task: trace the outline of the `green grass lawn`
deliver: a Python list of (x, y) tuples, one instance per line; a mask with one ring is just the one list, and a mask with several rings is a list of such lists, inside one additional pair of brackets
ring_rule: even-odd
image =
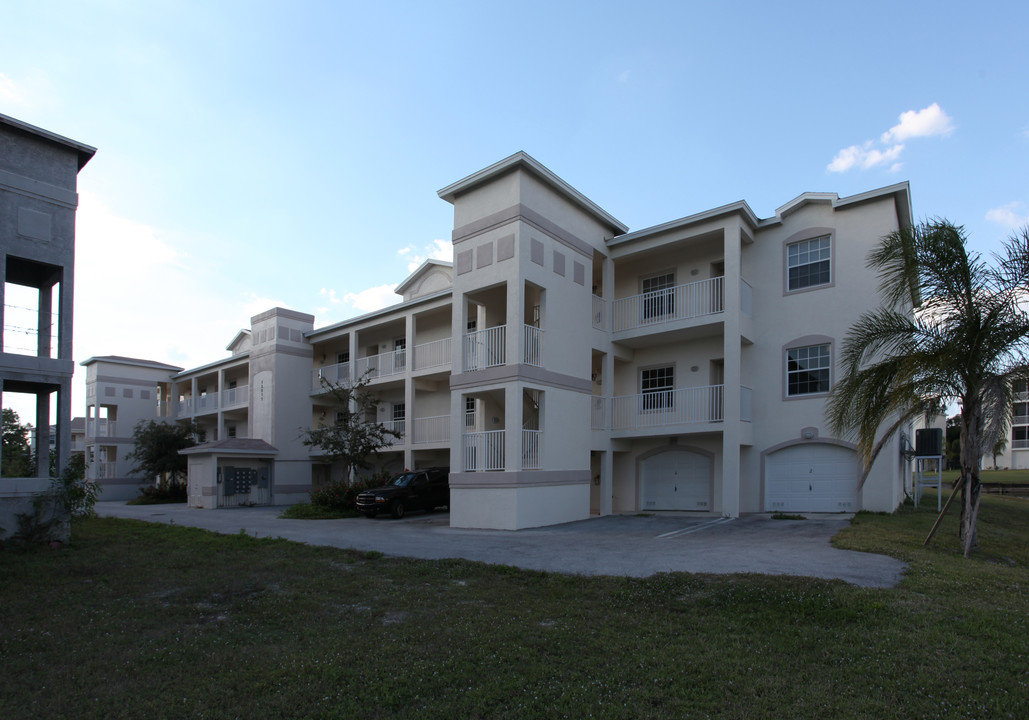
[[(982, 470), (980, 476), (981, 483), (995, 483), (1013, 485), (1025, 485), (1029, 486), (1029, 470)], [(955, 482), (961, 473), (956, 470), (950, 470), (942, 472), (942, 478), (945, 483), (951, 484)]]
[(834, 541), (841, 547), (886, 552), (912, 563), (901, 587), (887, 590), (862, 589), (837, 581), (785, 577), (664, 574), (645, 579), (574, 577), (459, 561), (417, 561), (115, 519), (76, 521), (73, 543), (61, 549), (0, 550), (0, 718), (706, 718), (1026, 718), (1029, 710), (1029, 500), (986, 496), (980, 515), (981, 550), (970, 562), (960, 558), (954, 517), (948, 519), (931, 548), (920, 546), (937, 513), (928, 504), (891, 515), (861, 514)]

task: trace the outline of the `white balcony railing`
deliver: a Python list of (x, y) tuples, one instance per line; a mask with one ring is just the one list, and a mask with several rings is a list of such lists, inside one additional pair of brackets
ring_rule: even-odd
[(177, 417), (188, 417), (192, 415), (193, 401), (190, 396), (176, 402), (176, 413)]
[(523, 326), (523, 362), (528, 365), (539, 367), (543, 366), (542, 354), (543, 346), (543, 329), (530, 325)]
[(103, 419), (97, 420), (87, 420), (87, 426), (86, 433), (87, 437), (116, 437), (117, 425), (116, 421)]
[(419, 370), (450, 366), (452, 361), (451, 352), (451, 338), (447, 337), (442, 339), (414, 346), (414, 369)]
[(244, 385), (233, 388), (229, 388), (222, 391), (222, 409), (238, 407), (247, 405), (249, 401), (249, 385)]
[(325, 382), (331, 385), (336, 385), (344, 383), (349, 383), (351, 379), (350, 372), (350, 362), (345, 362), (315, 369), (312, 374), (312, 390), (318, 391), (325, 389), (324, 378)]
[(95, 474), (92, 476), (98, 479), (112, 479), (116, 477), (116, 473), (117, 467), (115, 462), (104, 462), (103, 461), (95, 463)]
[(666, 390), (612, 398), (612, 430), (629, 430), (652, 427), (720, 422), (723, 418), (724, 385), (709, 386), (672, 390)]
[(218, 409), (216, 394), (206, 394), (195, 398), (195, 407), (197, 413), (214, 411)]
[(506, 325), (501, 325), (494, 327), (469, 333), (464, 336), (463, 359), (464, 370), (468, 371), (499, 366), (506, 364)]
[(449, 442), (450, 436), (450, 415), (444, 415), (413, 419), (413, 443), (417, 444)]
[(1013, 415), (1011, 423), (1013, 425), (1025, 425), (1029, 424), (1029, 416), (1025, 415)]
[(463, 442), (464, 471), (469, 472), (496, 471), (505, 469), (505, 430), (497, 430), (464, 434)]
[(402, 373), (406, 370), (406, 364), (407, 354), (406, 350), (396, 350), (391, 352), (383, 353), (358, 359), (356, 363), (356, 377), (373, 379), (381, 377), (387, 377)]
[(647, 327), (655, 324), (704, 316), (724, 312), (724, 277), (717, 277), (620, 299), (613, 301), (613, 332)]
[(396, 419), (382, 423), (384, 427), (398, 434), (392, 439), (394, 444), (399, 444), (403, 442), (403, 439), (406, 433), (406, 420), (402, 419)]
[(1012, 449), (1025, 449), (1029, 448), (1029, 439), (1016, 439), (1012, 441)]
[(521, 452), (521, 468), (524, 470), (533, 470), (542, 468), (542, 457), (543, 431), (523, 429), (521, 432), (522, 443)]
[(606, 300), (593, 294), (592, 299), (592, 326), (597, 329), (602, 330), (606, 329)]

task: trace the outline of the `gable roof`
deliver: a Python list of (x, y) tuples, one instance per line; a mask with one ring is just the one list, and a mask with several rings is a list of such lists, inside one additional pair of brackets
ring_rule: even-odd
[(393, 290), (397, 294), (402, 295), (421, 278), (429, 272), (433, 267), (448, 268), (452, 268), (454, 263), (435, 259), (427, 259), (412, 273)]
[(494, 164), (445, 187), (438, 191), (439, 197), (451, 203), (460, 195), (468, 192), (506, 173), (521, 169), (532, 174), (598, 221), (614, 230), (616, 234), (628, 232), (628, 227), (609, 214), (542, 164), (523, 151), (520, 151)]

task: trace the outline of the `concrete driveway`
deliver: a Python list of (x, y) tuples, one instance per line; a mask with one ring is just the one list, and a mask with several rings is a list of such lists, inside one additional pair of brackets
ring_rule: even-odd
[(99, 502), (95, 507), (99, 515), (196, 527), (230, 535), (242, 531), (254, 537), (279, 537), (308, 544), (380, 552), (386, 555), (428, 559), (458, 558), (560, 573), (643, 577), (662, 572), (793, 575), (835, 579), (866, 587), (893, 587), (900, 581), (908, 565), (891, 557), (832, 548), (830, 538), (849, 523), (850, 515), (814, 516), (805, 520), (773, 520), (761, 514), (734, 519), (674, 514), (605, 516), (562, 525), (516, 531), (451, 529), (447, 513), (414, 513), (402, 519), (289, 520), (277, 518), (283, 507), (267, 507), (203, 510), (177, 505), (128, 506), (122, 502)]

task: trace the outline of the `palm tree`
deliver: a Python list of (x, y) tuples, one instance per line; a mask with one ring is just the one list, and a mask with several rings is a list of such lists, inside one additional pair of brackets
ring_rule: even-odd
[(967, 557), (977, 542), (976, 522), (980, 492), (979, 474), (983, 456), (992, 450), (1006, 426), (1011, 406), (1011, 379), (1026, 368), (1025, 351), (1029, 345), (1029, 316), (1023, 308), (1029, 279), (1029, 226), (1009, 238), (991, 265), (968, 248), (965, 230), (945, 220), (936, 219), (888, 234), (870, 256), (868, 264), (879, 271), (884, 306), (861, 317), (844, 339), (839, 380), (832, 390), (827, 410), (829, 423), (836, 435), (855, 437), (867, 473), (877, 455), (897, 429), (919, 415), (932, 415), (955, 398), (960, 405), (960, 484), (962, 495), (960, 534)]

